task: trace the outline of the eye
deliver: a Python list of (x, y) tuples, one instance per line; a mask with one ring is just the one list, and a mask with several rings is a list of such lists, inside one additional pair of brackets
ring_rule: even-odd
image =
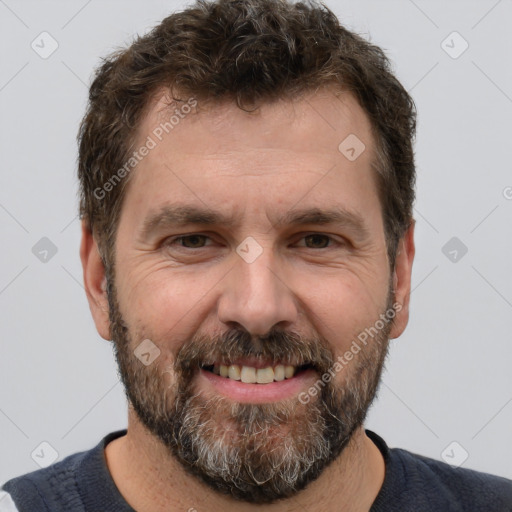
[(200, 234), (192, 234), (190, 235), (179, 236), (165, 242), (165, 245), (169, 246), (179, 244), (178, 246), (181, 248), (192, 249), (199, 249), (207, 246), (203, 242), (210, 238), (208, 236)]
[(301, 240), (305, 240), (307, 248), (318, 249), (326, 249), (331, 247), (334, 242), (339, 244), (339, 242), (335, 241), (332, 237), (324, 234), (318, 233), (314, 233), (312, 234), (308, 234), (301, 238)]
[[(206, 235), (200, 234), (191, 234), (189, 235), (183, 235), (171, 238), (164, 242), (164, 246), (171, 246), (180, 249), (198, 249), (207, 248), (209, 245), (205, 242), (212, 239)], [(343, 245), (343, 243), (326, 234), (318, 233), (312, 233), (301, 237), (300, 241), (305, 240), (305, 245), (301, 246), (310, 249), (326, 249), (333, 248), (334, 245)]]

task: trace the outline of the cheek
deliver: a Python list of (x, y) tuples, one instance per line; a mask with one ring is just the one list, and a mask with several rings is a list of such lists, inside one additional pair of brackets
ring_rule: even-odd
[(322, 285), (320, 281), (316, 281), (315, 285), (308, 288), (307, 297), (304, 301), (313, 313), (310, 318), (312, 322), (316, 322), (315, 326), (320, 333), (329, 340), (336, 351), (345, 351), (356, 336), (366, 328), (372, 325), (385, 308), (387, 293), (383, 286), (367, 286), (354, 275), (327, 280)]
[[(133, 276), (129, 286), (124, 287), (125, 294), (120, 300), (121, 311), (124, 319), (128, 326), (134, 347), (143, 340), (150, 339), (160, 350), (158, 365), (160, 372), (170, 371), (168, 366), (172, 366), (175, 357), (183, 343), (195, 333), (200, 323), (205, 307), (212, 307), (207, 301), (206, 292), (212, 287), (214, 283), (208, 286), (205, 278), (202, 284), (191, 282), (196, 280), (174, 275), (169, 271), (164, 272), (160, 271), (153, 274), (149, 274), (143, 279)], [(167, 383), (172, 375), (165, 374)]]
[[(223, 281), (227, 266), (213, 265), (200, 271), (196, 269), (172, 268), (160, 262), (137, 265), (133, 262), (125, 267), (124, 279), (118, 285), (121, 311), (130, 331), (136, 335), (152, 339), (167, 352), (176, 353), (181, 343), (192, 335), (207, 321), (209, 327), (216, 328), (220, 325), (215, 312), (227, 284)], [(344, 353), (358, 334), (373, 323), (384, 308), (387, 292), (384, 276), (377, 273), (375, 266), (363, 261), (348, 268), (320, 268), (311, 266), (306, 269), (287, 268), (286, 279), (291, 297), (299, 310), (297, 329), (302, 330), (312, 330), (327, 339), (336, 354)]]
[(128, 274), (124, 286), (120, 286), (121, 296), (131, 319), (136, 319), (150, 325), (161, 323), (172, 324), (177, 322), (186, 312), (190, 310), (201, 300), (208, 288), (207, 278), (200, 281), (195, 277), (179, 275), (172, 269), (153, 269), (145, 270), (141, 268)]

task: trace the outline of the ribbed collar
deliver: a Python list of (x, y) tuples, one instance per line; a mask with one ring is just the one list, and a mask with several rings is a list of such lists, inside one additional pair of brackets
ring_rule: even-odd
[(112, 441), (127, 434), (127, 429), (111, 432), (103, 438), (94, 448), (87, 452), (77, 468), (77, 475), (76, 479), (79, 493), (84, 504), (85, 510), (90, 511), (129, 512), (136, 512), (133, 508), (129, 506), (117, 488), (111, 475), (108, 469), (105, 453), (105, 447)]
[[(111, 432), (103, 438), (96, 446), (85, 454), (77, 469), (77, 477), (78, 489), (87, 511), (107, 510), (111, 512), (136, 512), (125, 500), (116, 486), (108, 468), (105, 453), (105, 449), (108, 443), (127, 434), (127, 429)], [(378, 512), (383, 504), (387, 501), (389, 489), (394, 489), (401, 477), (396, 471), (390, 471), (390, 452), (388, 446), (382, 438), (370, 430), (364, 430), (368, 436), (380, 450), (384, 458), (386, 466), (386, 471), (384, 483), (372, 507), (370, 512)]]

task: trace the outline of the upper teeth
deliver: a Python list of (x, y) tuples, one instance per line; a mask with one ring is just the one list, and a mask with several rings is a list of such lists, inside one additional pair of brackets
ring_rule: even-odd
[(229, 378), (234, 380), (238, 380), (245, 383), (257, 383), (261, 384), (270, 383), (274, 381), (281, 381), (287, 378), (292, 378), (296, 370), (296, 366), (286, 365), (277, 365), (274, 367), (270, 366), (265, 368), (261, 368), (257, 369), (249, 366), (229, 365), (216, 365), (214, 367), (213, 372), (220, 376)]

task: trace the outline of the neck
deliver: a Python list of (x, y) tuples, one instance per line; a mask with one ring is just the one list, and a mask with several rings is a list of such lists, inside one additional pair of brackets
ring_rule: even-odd
[[(189, 475), (169, 453), (159, 440), (147, 431), (130, 407), (127, 435), (108, 443), (105, 452), (108, 468), (117, 487), (128, 504), (139, 512), (158, 512), (206, 510), (213, 512), (256, 512), (262, 506), (233, 500), (228, 496), (216, 493), (193, 476)], [(265, 505), (265, 509), (271, 512), (289, 512), (297, 509), (297, 505), (309, 511), (336, 512), (344, 511), (359, 512), (368, 512), (384, 481), (385, 466), (382, 454), (361, 428), (355, 432), (347, 446), (336, 460), (324, 470), (320, 477), (295, 496), (270, 505)]]

